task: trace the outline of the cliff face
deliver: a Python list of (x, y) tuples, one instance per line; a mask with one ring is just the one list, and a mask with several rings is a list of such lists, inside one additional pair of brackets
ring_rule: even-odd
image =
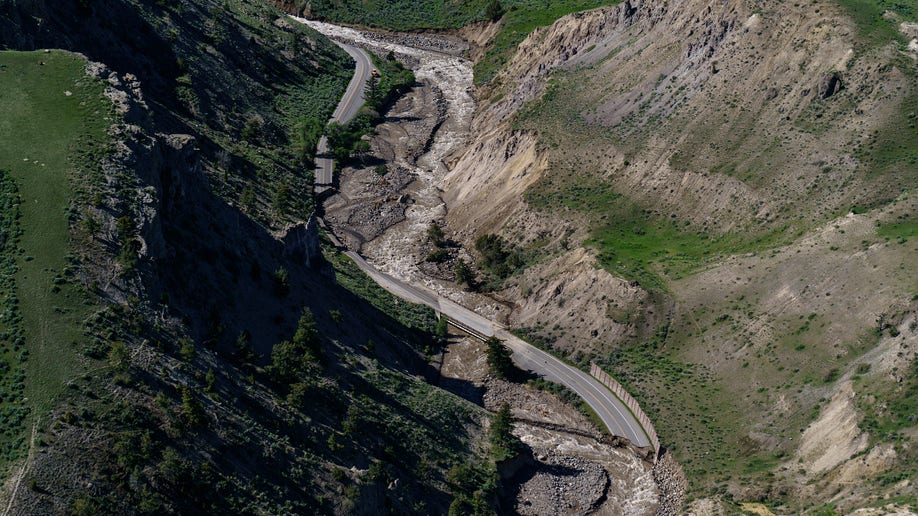
[[(846, 388), (837, 378), (856, 375), (857, 363), (887, 348), (864, 336), (875, 330), (877, 314), (894, 315), (897, 328), (914, 313), (911, 239), (898, 246), (885, 234), (913, 208), (917, 132), (909, 121), (917, 99), (915, 53), (893, 34), (878, 42), (832, 1), (809, 5), (695, 0), (686, 2), (634, 1), (566, 17), (530, 35), (494, 81), (483, 88), (469, 146), (452, 162), (444, 190), (450, 228), (472, 245), (475, 234), (498, 232), (524, 248), (541, 251), (538, 263), (507, 283), (502, 295), (517, 301), (513, 322), (575, 359), (608, 359), (651, 412), (664, 440), (674, 444), (697, 493), (710, 493), (720, 477), (740, 479), (722, 484), (737, 500), (768, 499), (798, 507), (826, 497), (830, 481), (852, 464), (850, 457), (829, 470), (784, 473), (777, 456), (812, 456), (814, 443), (799, 444), (799, 435), (819, 412), (819, 398), (831, 399)], [(871, 481), (843, 489), (834, 500), (846, 511), (892, 491), (878, 479), (911, 460), (908, 451), (889, 459), (883, 434), (852, 432), (851, 447), (876, 456), (863, 471)], [(862, 407), (878, 396), (895, 405), (902, 396), (886, 374), (870, 373), (841, 419), (867, 425), (874, 416)], [(736, 463), (771, 460), (766, 473), (737, 469)], [(820, 486), (803, 492), (788, 488), (802, 478)], [(915, 332), (897, 336), (914, 346)], [(825, 321), (804, 326), (797, 318)]]
[(14, 514), (59, 513), (295, 513), (447, 511), (454, 497), (473, 495), (446, 484), (446, 472), (460, 464), (477, 476), (484, 458), (477, 446), (487, 415), (481, 409), (422, 381), (429, 372), (423, 352), (433, 341), (434, 313), (397, 303), (332, 252), (323, 258), (312, 208), (307, 142), (297, 141), (297, 125), (306, 117), (328, 118), (350, 74), (336, 47), (311, 31), (288, 25), (282, 12), (254, 2), (157, 2), (105, 0), (85, 3), (3, 2), (0, 6), (0, 42), (12, 48), (61, 47), (105, 59), (105, 64), (87, 63), (87, 75), (103, 83), (112, 111), (87, 113), (110, 124), (107, 141), (95, 144), (92, 163), (74, 169), (68, 273), (90, 316), (74, 321), (76, 341), (50, 344), (80, 351), (76, 365), (64, 373), (67, 386), (50, 407), (32, 407), (32, 434), (22, 436), (21, 459), (3, 474), (2, 504)]

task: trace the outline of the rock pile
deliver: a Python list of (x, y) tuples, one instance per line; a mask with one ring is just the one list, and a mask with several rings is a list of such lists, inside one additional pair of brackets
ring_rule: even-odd
[(669, 452), (664, 451), (654, 468), (653, 475), (660, 491), (660, 504), (656, 516), (674, 516), (683, 514), (683, 508), (686, 502), (687, 479), (681, 466)]
[(469, 45), (459, 38), (453, 37), (443, 34), (438, 34), (431, 36), (419, 33), (397, 33), (375, 32), (368, 31), (363, 34), (369, 39), (382, 42), (394, 43), (403, 46), (446, 54), (454, 56), (461, 56), (469, 51)]
[(522, 515), (573, 514), (587, 514), (599, 507), (606, 498), (610, 482), (607, 472), (601, 465), (579, 457), (558, 455), (550, 453), (537, 456), (538, 461), (534, 474), (520, 486), (516, 511)]

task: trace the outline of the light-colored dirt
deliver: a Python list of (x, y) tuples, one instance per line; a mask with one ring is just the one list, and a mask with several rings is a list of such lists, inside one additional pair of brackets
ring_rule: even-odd
[(868, 447), (869, 436), (858, 427), (859, 417), (854, 402), (855, 394), (850, 382), (845, 382), (836, 391), (828, 405), (817, 420), (807, 428), (801, 437), (801, 442), (798, 449), (798, 458), (800, 465), (812, 475), (822, 473), (837, 466)]
[(656, 314), (646, 291), (621, 278), (617, 278), (600, 268), (594, 257), (584, 250), (579, 248), (564, 253), (528, 269), (506, 289), (506, 295), (519, 300), (512, 316), (516, 325), (527, 328), (542, 327), (535, 334), (551, 341), (556, 349), (576, 357), (585, 354), (603, 355), (609, 352), (613, 343), (637, 336), (635, 328), (661, 320), (664, 314)]

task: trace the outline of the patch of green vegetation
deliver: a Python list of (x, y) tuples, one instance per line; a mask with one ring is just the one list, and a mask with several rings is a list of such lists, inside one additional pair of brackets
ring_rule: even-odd
[(372, 76), (368, 81), (365, 92), (366, 107), (375, 111), (380, 111), (415, 85), (416, 79), (412, 71), (406, 68), (397, 60), (391, 51), (383, 60), (374, 54), (370, 54), (379, 76)]
[[(913, 358), (909, 370), (902, 372), (902, 381), (900, 385), (891, 384), (888, 378), (875, 378), (861, 383), (857, 388), (859, 392), (870, 396), (859, 396), (860, 401), (876, 398), (886, 400), (882, 404), (861, 402), (859, 408), (865, 413), (859, 427), (870, 433), (877, 441), (894, 442), (900, 464), (878, 475), (876, 481), (881, 486), (888, 486), (906, 480), (915, 478), (918, 473), (918, 451), (909, 443), (910, 439), (907, 430), (912, 429), (918, 424), (918, 360)], [(900, 501), (904, 505), (914, 507), (918, 506), (918, 500), (913, 496), (906, 496)]]
[(24, 442), (24, 423), (29, 411), (24, 401), (25, 378), (24, 367), (28, 353), (26, 349), (15, 279), (18, 270), (17, 259), (20, 252), (18, 245), (19, 231), (19, 210), (20, 200), (15, 183), (6, 171), (0, 169), (0, 298), (3, 316), (0, 320), (0, 472), (6, 464), (19, 458)]
[(905, 21), (915, 21), (918, 17), (918, 0), (837, 0), (855, 22), (862, 34), (872, 43), (884, 44), (893, 41), (903, 39), (897, 29), (898, 21), (884, 18), (884, 13), (889, 12), (893, 13)]
[(372, 56), (379, 75), (373, 76), (368, 80), (364, 94), (366, 101), (359, 114), (346, 123), (330, 122), (325, 130), (330, 150), (335, 158), (336, 166), (341, 166), (349, 160), (363, 157), (370, 149), (369, 143), (363, 139), (364, 136), (372, 134), (375, 126), (382, 122), (381, 111), (396, 98), (412, 87), (416, 80), (412, 72), (396, 61), (394, 55), (390, 54), (385, 60)]
[(497, 234), (485, 234), (478, 237), (475, 242), (476, 250), (483, 256), (479, 264), (488, 274), (488, 279), (484, 286), (484, 290), (498, 290), (503, 281), (519, 271), (525, 264), (520, 249), (510, 244)]
[(598, 260), (609, 271), (624, 278), (637, 281), (646, 288), (659, 291), (667, 290), (665, 278), (678, 279), (709, 261), (727, 254), (765, 249), (779, 244), (786, 238), (783, 231), (774, 231), (763, 235), (735, 234), (710, 234), (693, 229), (684, 222), (674, 217), (666, 218), (651, 210), (643, 209), (616, 192), (612, 186), (592, 178), (581, 177), (564, 180), (563, 184), (540, 184), (526, 192), (526, 200), (533, 207), (546, 210), (573, 209), (588, 214), (594, 219), (591, 238), (585, 243), (598, 248)]
[(318, 17), (343, 23), (400, 30), (457, 28), (476, 20), (484, 18), (488, 0), (473, 0), (460, 2), (439, 0), (368, 0), (357, 2), (342, 0), (312, 0), (310, 4), (310, 12)]
[(918, 237), (918, 220), (902, 220), (904, 221), (884, 224), (877, 228), (877, 232), (880, 237), (888, 239), (903, 240), (912, 239)]
[[(887, 401), (884, 406), (874, 405), (865, 408), (865, 416), (861, 426), (876, 436), (894, 438), (903, 430), (918, 425), (918, 359), (913, 359), (909, 369), (902, 374), (903, 379), (901, 387), (897, 388), (892, 394), (882, 397)], [(897, 438), (903, 439), (903, 435)]]
[(918, 72), (913, 63), (900, 59), (898, 68), (904, 73), (910, 82), (909, 90), (896, 111), (885, 120), (881, 129), (870, 134), (869, 138), (855, 149), (854, 155), (860, 160), (868, 177), (875, 179), (893, 180), (889, 195), (894, 197), (897, 192), (913, 189), (918, 181), (918, 85)]
[(18, 296), (26, 344), (19, 359), (29, 356), (25, 372), (25, 395), (33, 409), (45, 412), (66, 381), (74, 376), (79, 369), (77, 353), (82, 337), (82, 324), (88, 313), (87, 300), (82, 290), (69, 281), (73, 260), (70, 256), (68, 211), (73, 195), (72, 181), (79, 181), (93, 163), (88, 160), (93, 154), (78, 154), (75, 146), (101, 148), (106, 140), (104, 117), (110, 114), (111, 106), (103, 97), (101, 83), (84, 75), (86, 61), (81, 57), (63, 52), (9, 52), (0, 52), (0, 113), (0, 168), (8, 170), (10, 177), (16, 181), (21, 199), (19, 204), (21, 235), (18, 243), (23, 253), (19, 258), (15, 292), (9, 292), (6, 296)]
[(437, 322), (435, 313), (431, 308), (421, 305), (406, 302), (401, 300), (378, 285), (359, 268), (349, 257), (330, 246), (323, 246), (323, 255), (333, 265), (336, 275), (336, 281), (343, 287), (392, 317), (405, 326), (431, 334), (435, 333)]

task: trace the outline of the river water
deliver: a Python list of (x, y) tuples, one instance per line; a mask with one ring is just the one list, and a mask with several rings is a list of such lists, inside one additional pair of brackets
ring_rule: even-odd
[(409, 63), (419, 83), (436, 90), (445, 107), (443, 123), (438, 127), (426, 152), (415, 161), (410, 161), (404, 156), (397, 156), (395, 165), (411, 170), (417, 175), (420, 186), (411, 193), (415, 203), (406, 208), (406, 221), (389, 228), (379, 237), (364, 246), (362, 253), (375, 267), (398, 278), (423, 283), (440, 291), (439, 285), (418, 270), (420, 243), (425, 241), (430, 221), (442, 220), (446, 213), (446, 207), (441, 197), (441, 183), (448, 170), (444, 160), (464, 147), (468, 140), (470, 126), (477, 106), (473, 96), (473, 68), (471, 62), (455, 53), (462, 51), (444, 44), (443, 52), (409, 46), (399, 41), (414, 38), (429, 46), (435, 38), (410, 35), (378, 35), (316, 21), (297, 19), (317, 31), (331, 38), (384, 54), (391, 51), (403, 61)]

